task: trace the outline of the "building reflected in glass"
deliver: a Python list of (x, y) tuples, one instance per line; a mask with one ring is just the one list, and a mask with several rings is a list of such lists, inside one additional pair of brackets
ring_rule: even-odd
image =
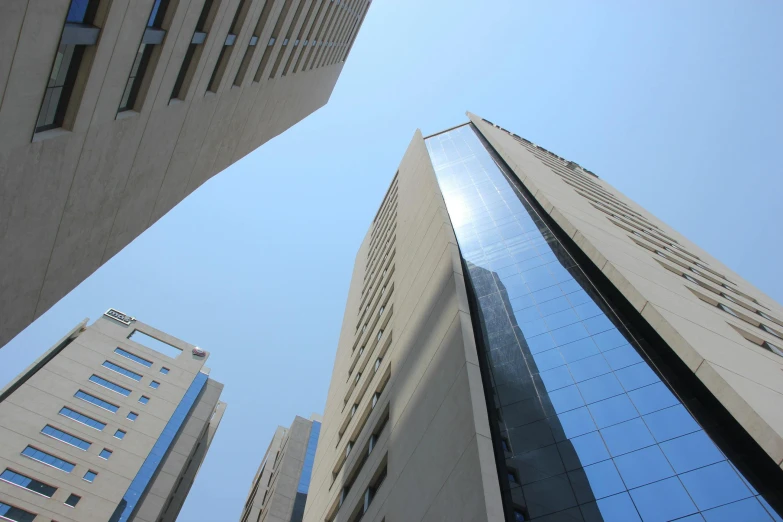
[(769, 521), (781, 519), (707, 434), (645, 355), (642, 340), (634, 338), (621, 315), (604, 298), (527, 199), (516, 178), (497, 161), (470, 124), (427, 138), (426, 145), (457, 237), (468, 284), (478, 318), (474, 318), (483, 362), (496, 453), (504, 458), (505, 468), (498, 471), (506, 509), (517, 520), (552, 521)]

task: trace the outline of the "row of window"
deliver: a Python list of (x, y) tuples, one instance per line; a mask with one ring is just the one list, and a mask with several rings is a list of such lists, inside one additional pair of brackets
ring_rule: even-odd
[[(96, 19), (102, 0), (71, 0), (68, 12), (36, 124), (35, 133), (61, 127), (68, 127), (72, 121), (78, 104), (81, 93), (74, 93), (79, 77), (87, 74), (98, 43), (100, 30), (107, 15), (103, 12), (100, 20)], [(140, 109), (160, 54), (160, 47), (164, 40), (173, 15), (171, 8), (178, 4), (169, 0), (155, 0), (152, 7), (118, 105), (118, 113)], [(219, 3), (212, 0), (205, 0), (203, 7), (171, 93), (170, 99), (184, 99), (194, 78), (207, 36), (215, 21)], [(229, 63), (234, 46), (249, 10), (250, 1), (241, 0), (237, 6), (232, 23), (209, 81), (206, 92), (216, 92)], [(320, 61), (311, 60), (310, 68), (335, 63), (334, 49), (346, 47), (345, 43), (323, 40), (336, 38), (334, 29), (326, 36), (322, 22), (317, 38), (302, 41), (300, 59), (308, 49), (312, 58), (314, 48), (318, 50), (315, 56)], [(241, 85), (249, 62), (262, 31), (267, 24), (273, 2), (267, 1), (249, 43), (233, 85)], [(269, 59), (269, 55), (285, 18), (292, 0), (288, 0), (276, 20), (274, 33), (268, 44), (254, 80), (259, 81)], [(291, 32), (299, 20), (299, 11), (295, 19), (290, 25), (289, 32), (282, 45), (287, 47)], [(270, 78), (275, 76), (283, 53), (281, 49)], [(292, 50), (283, 75), (289, 72), (294, 53)], [(331, 10), (336, 0), (324, 0), (318, 10), (328, 3)], [(299, 47), (300, 39), (294, 41), (294, 47)], [(343, 8), (343, 19), (349, 10)], [(300, 11), (305, 2), (299, 2)], [(311, 15), (313, 2), (307, 15)], [(339, 54), (344, 58), (348, 51)]]

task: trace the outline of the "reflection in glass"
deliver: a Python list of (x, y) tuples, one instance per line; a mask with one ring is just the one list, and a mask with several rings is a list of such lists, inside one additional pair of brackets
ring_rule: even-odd
[(636, 343), (581, 270), (524, 197), (515, 179), (501, 170), (469, 124), (425, 140), (467, 270), (466, 278), (477, 302), (482, 339), (490, 372), (491, 401), (495, 404), (506, 469), (498, 472), (505, 498), (511, 499), (515, 520), (539, 520), (632, 521), (665, 521), (702, 513), (707, 520), (773, 520), (772, 509), (749, 486), (641, 355)]

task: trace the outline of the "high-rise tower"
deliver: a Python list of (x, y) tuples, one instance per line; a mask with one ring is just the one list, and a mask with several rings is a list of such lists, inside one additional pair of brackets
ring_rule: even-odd
[(204, 182), (327, 103), (371, 2), (367, 0), (9, 0), (0, 2), (0, 180), (0, 348)]
[(463, 520), (468, 521), (666, 521), (781, 520), (783, 469), (783, 307), (588, 170), (470, 113), (469, 123), (426, 138), (416, 132), (356, 258), (304, 522)]
[(227, 405), (219, 400), (223, 385), (209, 378), (209, 370), (203, 365), (209, 353), (112, 309), (88, 327), (85, 319), (0, 392), (0, 519), (18, 522), (46, 521), (101, 522), (173, 522), (177, 517), (216, 432)]

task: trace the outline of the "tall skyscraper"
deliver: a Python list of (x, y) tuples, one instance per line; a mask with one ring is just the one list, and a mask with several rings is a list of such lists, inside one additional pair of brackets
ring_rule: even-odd
[(426, 138), (416, 132), (356, 258), (304, 520), (308, 522), (487, 521), (781, 521), (783, 471), (783, 307), (588, 170), (470, 113), (468, 123)]
[(88, 327), (85, 319), (0, 392), (0, 519), (18, 522), (46, 521), (101, 522), (171, 522), (175, 521), (216, 432), (227, 405), (219, 400), (223, 385), (209, 378), (209, 370), (203, 365), (209, 353), (112, 309)]
[(0, 348), (204, 182), (327, 103), (369, 7), (370, 0), (6, 0), (0, 4), (0, 226)]
[(321, 426), (321, 416), (314, 414), (308, 419), (296, 416), (290, 428), (278, 427), (253, 480), (241, 517), (239, 522), (302, 522)]

